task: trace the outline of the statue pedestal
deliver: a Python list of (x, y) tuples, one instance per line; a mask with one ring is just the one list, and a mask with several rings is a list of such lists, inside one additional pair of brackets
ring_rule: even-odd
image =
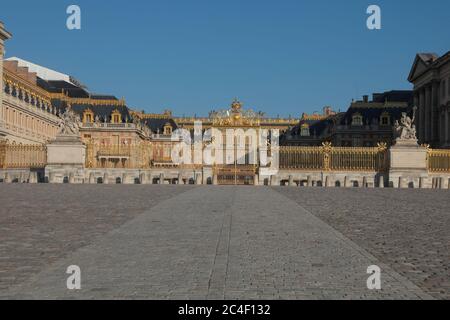
[(397, 140), (396, 144), (390, 148), (389, 154), (390, 156), (390, 168), (389, 175), (390, 185), (395, 188), (428, 188), (427, 181), (428, 176), (427, 163), (427, 149), (418, 145), (415, 139), (409, 140)]
[(77, 135), (65, 135), (61, 134), (56, 137), (56, 139), (47, 145), (47, 165), (45, 171), (50, 183), (83, 183), (84, 179), (84, 172), (86, 153), (86, 146), (82, 143), (81, 138)]

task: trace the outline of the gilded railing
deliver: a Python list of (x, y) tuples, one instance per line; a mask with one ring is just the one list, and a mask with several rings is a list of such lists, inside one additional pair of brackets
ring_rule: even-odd
[(5, 142), (0, 142), (0, 168), (5, 169), (20, 169), (43, 168), (46, 166), (47, 158), (47, 153), (45, 145), (29, 145), (13, 144), (9, 144)]
[(325, 159), (323, 149), (323, 147), (303, 147), (287, 146), (283, 146), (279, 148), (279, 161), (280, 169), (290, 169), (313, 170), (323, 170), (324, 168)]
[(428, 168), (429, 172), (442, 173), (450, 173), (450, 150), (440, 149), (442, 150), (434, 149), (429, 149), (428, 152)]
[(376, 147), (363, 147), (359, 148), (347, 147), (334, 147), (329, 143), (325, 143), (320, 147), (307, 147), (285, 146), (280, 147), (279, 159), (280, 169), (305, 170), (330, 171), (367, 171), (382, 172), (388, 170), (389, 166), (387, 148), (385, 144), (380, 144)]

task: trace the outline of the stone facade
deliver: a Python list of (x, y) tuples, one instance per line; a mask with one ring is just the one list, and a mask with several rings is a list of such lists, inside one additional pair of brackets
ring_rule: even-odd
[[(3, 64), (5, 48), (4, 42), (12, 37), (12, 36), (9, 32), (5, 30), (3, 22), (0, 21), (0, 128), (3, 127), (3, 123), (4, 119), (3, 114), (3, 82)], [(0, 133), (0, 139), (3, 136), (1, 132)]]
[(418, 139), (420, 144), (428, 144), (433, 147), (450, 148), (450, 51), (441, 57), (431, 53), (426, 53), (418, 54), (415, 59), (408, 79), (414, 86), (414, 105), (418, 107), (418, 121), (417, 125), (418, 131)]

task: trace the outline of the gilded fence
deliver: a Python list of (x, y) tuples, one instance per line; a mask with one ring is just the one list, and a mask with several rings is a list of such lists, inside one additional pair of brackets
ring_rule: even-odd
[(5, 142), (0, 142), (0, 169), (28, 169), (45, 168), (47, 161), (47, 153), (45, 145), (31, 145), (13, 144), (9, 144)]
[(435, 149), (429, 149), (428, 152), (428, 168), (429, 172), (436, 173), (450, 173), (450, 150), (442, 149), (441, 150)]
[(382, 172), (387, 171), (389, 167), (387, 146), (381, 143), (376, 147), (363, 147), (359, 148), (353, 147), (334, 147), (329, 143), (325, 143), (320, 147), (303, 147), (289, 146), (280, 147), (279, 159), (280, 165), (280, 169), (303, 170), (324, 171), (367, 171)]

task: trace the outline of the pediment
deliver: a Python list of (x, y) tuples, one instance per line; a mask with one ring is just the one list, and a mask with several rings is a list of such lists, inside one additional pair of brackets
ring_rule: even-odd
[(428, 68), (424, 61), (417, 56), (411, 69), (410, 73), (408, 77), (408, 81), (412, 82), (418, 77), (424, 73)]
[(408, 77), (408, 81), (412, 82), (428, 70), (429, 66), (437, 59), (437, 55), (432, 53), (427, 53), (423, 54), (417, 54)]

